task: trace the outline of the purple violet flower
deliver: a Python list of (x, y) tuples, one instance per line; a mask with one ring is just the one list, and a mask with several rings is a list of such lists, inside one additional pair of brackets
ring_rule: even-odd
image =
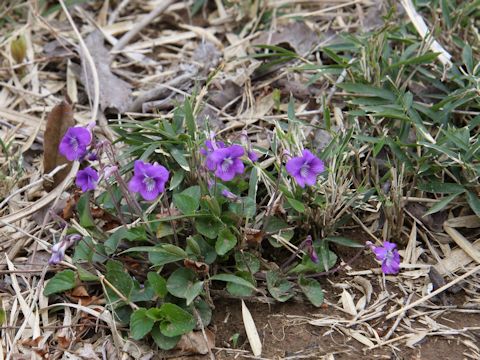
[(81, 188), (83, 192), (85, 192), (89, 190), (94, 190), (98, 181), (99, 177), (98, 172), (94, 169), (89, 166), (79, 171), (78, 172), (76, 178), (76, 185)]
[(52, 254), (48, 262), (49, 265), (55, 265), (59, 263), (64, 260), (65, 255), (65, 251), (70, 247), (76, 242), (80, 240), (82, 236), (78, 234), (72, 234), (67, 236), (62, 240), (52, 246), (51, 250)]
[(63, 155), (70, 161), (76, 160), (80, 160), (87, 152), (87, 148), (90, 144), (92, 140), (92, 134), (89, 128), (81, 127), (70, 127), (66, 132), (59, 145), (59, 152)]
[(375, 254), (378, 261), (381, 261), (382, 265), (381, 264), (382, 271), (386, 274), (398, 274), (400, 267), (400, 256), (397, 249), (397, 245), (388, 241), (384, 241), (383, 246), (376, 246), (369, 242), (366, 243), (370, 248), (373, 253)]
[(324, 171), (324, 165), (323, 161), (310, 152), (309, 150), (305, 149), (300, 157), (294, 157), (287, 161), (286, 165), (286, 169), (289, 174), (295, 178), (300, 187), (304, 188), (306, 184), (307, 185), (313, 186), (316, 182), (317, 175)]
[(244, 149), (239, 145), (232, 145), (232, 146), (223, 148), (219, 148), (213, 151), (209, 156), (211, 162), (212, 168), (208, 167), (208, 162), (207, 166), (211, 171), (215, 170), (215, 175), (219, 178), (224, 181), (229, 181), (233, 179), (237, 174), (242, 174), (244, 171), (244, 164), (240, 158), (244, 155)]
[(200, 153), (206, 157), (205, 165), (210, 171), (214, 171), (216, 166), (214, 162), (211, 159), (211, 154), (216, 150), (220, 148), (226, 148), (225, 144), (221, 141), (217, 142), (213, 139), (211, 140), (206, 140), (205, 143), (205, 148), (200, 148)]
[(136, 160), (134, 164), (134, 175), (128, 185), (130, 191), (139, 193), (146, 201), (152, 201), (157, 198), (159, 194), (165, 190), (165, 185), (169, 178), (169, 171), (163, 166), (156, 163), (155, 164), (145, 163), (140, 160)]
[(312, 262), (316, 264), (320, 263), (319, 262), (319, 258), (317, 253), (313, 245), (313, 243), (311, 235), (308, 235), (305, 241), (305, 246)]

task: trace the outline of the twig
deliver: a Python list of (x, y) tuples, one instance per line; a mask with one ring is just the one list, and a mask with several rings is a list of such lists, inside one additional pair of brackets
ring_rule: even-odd
[(387, 316), (386, 319), (389, 319), (398, 315), (412, 308), (417, 306), (426, 301), (434, 297), (449, 288), (458, 283), (480, 270), (480, 264), (474, 268), (460, 276), (443, 286), (434, 291), (427, 295), (410, 304), (403, 307)]
[(197, 321), (200, 327), (206, 347), (207, 347), (209, 355), (211, 360), (215, 360), (215, 356), (213, 354), (210, 347), (208, 340), (203, 323), (202, 319), (197, 309), (193, 305), (193, 311), (197, 319)]
[(151, 90), (140, 93), (136, 99), (132, 103), (129, 107), (128, 112), (133, 112), (142, 111), (143, 104), (152, 100), (162, 98), (166, 96), (170, 93), (170, 90), (165, 87), (170, 86), (174, 86), (178, 87), (182, 86), (186, 83), (190, 83), (190, 81), (197, 75), (191, 72), (188, 72), (166, 82)]
[(101, 283), (106, 285), (118, 296), (134, 310), (138, 310), (139, 308), (136, 304), (128, 300), (118, 289), (105, 278), (105, 276), (97, 272), (97, 276), (98, 276)]
[(131, 0), (122, 0), (122, 2), (114, 9), (110, 15), (108, 22), (108, 25), (111, 25), (115, 23), (117, 18), (122, 10), (127, 6), (130, 1)]
[[(393, 334), (398, 326), (400, 322), (404, 317), (406, 313), (407, 312), (402, 312), (397, 318), (396, 320), (388, 332), (383, 338), (384, 341), (386, 341), (390, 339), (390, 338)], [(410, 302), (414, 294), (412, 293), (411, 293), (406, 300), (404, 305), (408, 305)]]
[[(306, 278), (315, 278), (329, 275), (333, 274), (337, 272), (343, 268), (350, 265), (357, 259), (358, 259), (365, 249), (367, 247), (365, 246), (357, 252), (358, 253), (346, 262), (342, 264), (340, 264), (334, 268), (327, 271), (317, 273), (303, 276)], [(290, 276), (286, 278), (288, 279), (286, 280), (297, 280), (299, 276)]]
[(97, 122), (97, 119), (99, 106), (100, 90), (98, 76), (96, 68), (95, 63), (85, 43), (72, 18), (65, 5), (63, 0), (58, 0), (77, 37), (79, 41), (80, 46), (89, 65), (91, 69), (94, 89), (93, 100), (92, 112), (91, 117), (91, 121)]
[(174, 0), (165, 0), (162, 4), (158, 5), (154, 10), (147, 15), (143, 17), (137, 25), (136, 25), (129, 31), (113, 46), (112, 51), (117, 51), (121, 50), (128, 44), (130, 40), (134, 37), (145, 27), (150, 23), (158, 16), (163, 12), (172, 4), (176, 1)]

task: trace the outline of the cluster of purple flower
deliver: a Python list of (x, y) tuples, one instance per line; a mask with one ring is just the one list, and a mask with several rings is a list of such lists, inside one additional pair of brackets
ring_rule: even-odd
[[(165, 189), (165, 185), (169, 177), (169, 173), (166, 168), (158, 164), (149, 164), (137, 159), (134, 165), (134, 175), (129, 183), (129, 190), (138, 193), (146, 200), (154, 200)], [(92, 161), (97, 159), (94, 153), (88, 153), (88, 149), (92, 142), (92, 129), (95, 124), (90, 124), (86, 127), (72, 127), (68, 129), (59, 145), (59, 152), (71, 161), (75, 160), (80, 161), (87, 159)], [(78, 172), (76, 178), (76, 185), (81, 188), (83, 192), (90, 190), (94, 190), (99, 180), (99, 172), (89, 165)], [(104, 174), (105, 178), (109, 178), (117, 168), (115, 165), (105, 167)]]
[[(232, 181), (236, 176), (244, 173), (245, 166), (241, 158), (246, 154), (242, 146), (235, 144), (228, 146), (223, 142), (215, 140), (213, 134), (205, 143), (205, 147), (199, 150), (206, 157), (205, 165), (208, 170), (214, 173), (216, 177), (224, 181)], [(163, 166), (156, 163), (152, 164), (137, 160), (134, 165), (134, 175), (129, 183), (129, 190), (140, 194), (145, 200), (151, 201), (158, 197), (165, 189), (165, 185), (169, 178), (169, 171)], [(76, 160), (81, 161), (86, 158), (93, 161), (97, 158), (93, 153), (87, 153), (92, 141), (92, 129), (95, 124), (90, 124), (86, 127), (72, 127), (68, 129), (59, 146), (59, 151), (70, 161)], [(322, 161), (308, 150), (304, 149), (301, 156), (289, 159), (286, 164), (286, 170), (296, 181), (300, 187), (315, 185), (318, 174), (324, 171), (324, 165)], [(98, 171), (91, 166), (87, 166), (78, 172), (76, 179), (76, 183), (84, 192), (95, 189), (100, 177)], [(257, 161), (259, 157), (253, 150), (246, 134), (242, 134), (242, 138), (247, 148), (247, 155), (251, 162)]]
[[(216, 174), (214, 175), (224, 181), (231, 181), (235, 176), (243, 173), (245, 168), (241, 158), (245, 152), (241, 146), (237, 145), (226, 146), (223, 142), (217, 142), (212, 138), (205, 142), (205, 147), (199, 151), (206, 157), (205, 164), (206, 168)], [(306, 149), (302, 151), (302, 156), (294, 157), (288, 160), (286, 164), (286, 171), (295, 179), (299, 186), (303, 188), (307, 185), (311, 186), (315, 185), (317, 176), (325, 170), (323, 161)], [(249, 147), (247, 154), (248, 158), (253, 162), (258, 161), (258, 155)]]
[[(259, 157), (253, 150), (246, 134), (242, 133), (242, 143), (246, 148), (236, 144), (228, 146), (223, 142), (215, 140), (212, 133), (209, 140), (205, 141), (205, 147), (199, 150), (205, 157), (205, 167), (218, 178), (224, 181), (230, 181), (245, 172), (245, 165), (241, 158), (246, 154), (251, 163), (257, 161)], [(165, 191), (165, 186), (169, 179), (170, 173), (165, 167), (157, 163), (152, 164), (137, 160), (134, 164), (134, 174), (128, 184), (128, 189), (133, 192), (138, 193), (147, 201), (152, 201)], [(67, 130), (59, 146), (59, 152), (71, 161), (81, 161), (85, 159), (92, 161), (96, 160), (96, 154), (88, 150), (93, 140), (92, 131), (94, 122), (85, 127), (72, 127)], [(295, 180), (301, 188), (316, 185), (317, 176), (325, 170), (324, 162), (308, 150), (304, 149), (301, 156), (289, 158), (285, 166), (286, 170)], [(397, 274), (400, 267), (400, 257), (395, 244), (385, 241), (383, 246), (375, 246), (368, 241), (367, 244), (382, 264), (382, 271), (386, 274)], [(95, 189), (99, 179), (99, 173), (90, 165), (77, 172), (76, 183), (84, 192)], [(51, 264), (57, 263), (63, 259), (65, 250), (79, 239), (75, 236), (70, 236), (52, 248)], [(306, 239), (306, 248), (313, 262), (317, 263), (319, 260), (314, 248), (311, 237)], [(104, 167), (103, 172), (104, 177), (108, 178), (119, 169), (114, 165)], [(238, 196), (227, 190), (222, 190), (222, 195), (232, 201), (238, 201)]]
[[(94, 153), (88, 154), (88, 149), (92, 142), (92, 128), (96, 124), (92, 123), (85, 127), (72, 127), (67, 130), (59, 145), (59, 150), (61, 154), (71, 161), (77, 160), (80, 161), (87, 157), (90, 158), (95, 158)], [(77, 173), (76, 181), (76, 185), (80, 187), (83, 192), (95, 189), (97, 183), (99, 178), (99, 173), (93, 168), (88, 166)]]

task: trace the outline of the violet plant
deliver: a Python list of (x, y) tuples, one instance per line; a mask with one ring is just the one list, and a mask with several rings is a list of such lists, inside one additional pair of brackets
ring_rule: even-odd
[[(80, 161), (82, 165), (75, 182), (84, 194), (77, 200), (75, 215), (81, 228), (81, 235), (72, 228), (67, 236), (52, 248), (51, 266), (63, 260), (66, 250), (74, 245), (73, 259), (78, 271), (64, 270), (49, 281), (46, 294), (55, 294), (75, 286), (77, 276), (80, 281), (97, 283), (96, 269), (102, 269), (107, 281), (103, 288), (107, 299), (119, 321), (130, 324), (131, 336), (137, 340), (149, 334), (161, 349), (171, 349), (177, 342), (181, 335), (199, 326), (195, 317), (198, 312), (205, 327), (211, 319), (210, 287), (225, 287), (230, 294), (241, 297), (250, 296), (265, 286), (272, 297), (282, 302), (301, 291), (316, 307), (323, 303), (322, 284), (315, 278), (331, 272), (338, 259), (329, 244), (365, 247), (348, 239), (335, 237), (326, 232), (318, 215), (325, 212), (324, 184), (328, 172), (324, 154), (310, 147), (301, 148), (295, 136), (296, 121), (289, 122), (292, 131), (287, 132), (278, 125), (270, 148), (254, 147), (245, 132), (236, 138), (220, 137), (211, 132), (199, 132), (195, 123), (190, 102), (186, 100), (184, 106), (176, 110), (173, 121), (156, 120), (124, 124), (115, 128), (126, 151), (119, 156), (107, 141), (94, 141), (93, 126), (72, 128), (67, 131), (58, 149), (67, 159)], [(391, 248), (384, 250), (372, 248), (386, 273), (395, 271), (399, 252)], [(298, 247), (292, 255), (277, 259), (274, 255), (286, 242)], [(268, 270), (262, 267), (262, 258), (280, 262), (279, 270)], [(135, 272), (125, 266), (127, 258), (137, 262)]]

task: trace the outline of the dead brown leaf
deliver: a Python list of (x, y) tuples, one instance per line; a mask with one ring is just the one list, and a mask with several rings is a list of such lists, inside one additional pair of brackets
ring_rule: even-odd
[(72, 218), (73, 218), (77, 203), (80, 197), (81, 193), (77, 190), (75, 190), (74, 194), (69, 197), (66, 202), (65, 206), (62, 211), (62, 217), (64, 220), (68, 220)]
[(198, 274), (200, 275), (204, 275), (208, 274), (209, 270), (209, 268), (208, 264), (201, 262), (194, 261), (189, 259), (185, 259), (184, 262), (184, 266), (194, 271)]
[[(48, 345), (43, 342), (43, 336), (39, 336), (33, 339), (27, 339), (20, 341), (23, 346), (31, 348), (35, 353), (37, 355), (41, 358), (43, 359), (47, 359), (48, 357)], [(42, 345), (41, 347), (39, 346)]]
[(84, 306), (88, 306), (94, 303), (99, 299), (95, 296), (91, 296), (88, 292), (85, 286), (81, 285), (76, 287), (71, 291), (67, 294), (70, 299)]
[(247, 245), (251, 247), (259, 246), (263, 239), (265, 235), (265, 232), (261, 230), (249, 228), (245, 228), (244, 231), (244, 238)]
[(317, 44), (320, 43), (320, 37), (303, 22), (292, 22), (272, 33), (269, 32), (263, 32), (256, 40), (251, 43), (254, 45), (261, 45), (265, 44), (272, 45), (288, 44), (297, 54), (304, 55)]
[[(75, 126), (75, 122), (73, 116), (73, 108), (71, 104), (64, 100), (58, 105), (54, 107), (47, 117), (46, 129), (44, 135), (44, 158), (43, 162), (44, 166), (44, 174), (47, 174), (56, 168), (57, 166), (65, 164), (70, 162), (63, 156), (59, 153), (58, 148), (61, 140), (69, 127)], [(48, 182), (44, 182), (44, 188), (48, 191), (50, 191), (63, 181), (70, 171), (71, 164), (55, 174), (53, 179), (53, 183)]]
[(176, 350), (178, 350), (183, 354), (199, 354), (203, 355), (208, 354), (211, 349), (215, 346), (215, 335), (210, 329), (205, 329), (205, 334), (207, 339), (207, 343), (201, 331), (193, 331), (182, 336), (176, 346)]
[[(85, 39), (85, 43), (94, 61), (98, 77), (100, 89), (100, 106), (101, 110), (110, 109), (114, 111), (122, 113), (130, 106), (131, 100), (131, 86), (126, 82), (113, 74), (110, 67), (111, 57), (109, 51), (105, 48), (102, 34), (97, 31), (92, 33)], [(87, 92), (93, 92), (93, 77), (84, 54), (81, 53), (82, 67), (77, 67), (73, 70), (81, 75), (78, 77), (85, 87)]]

